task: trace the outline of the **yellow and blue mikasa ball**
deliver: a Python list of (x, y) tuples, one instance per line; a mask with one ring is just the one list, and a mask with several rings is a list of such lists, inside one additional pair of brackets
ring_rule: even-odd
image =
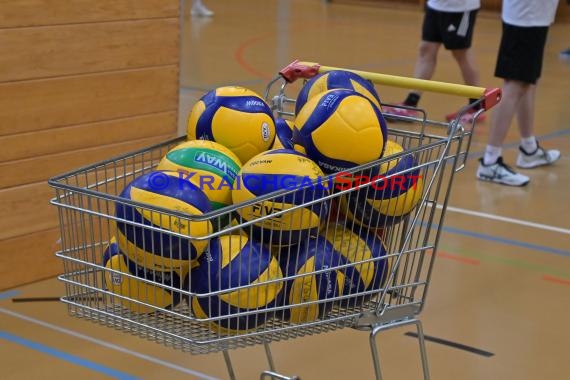
[[(212, 225), (209, 220), (188, 220), (169, 215), (143, 207), (132, 205), (126, 202), (117, 202), (115, 211), (118, 243), (121, 250), (132, 260), (150, 269), (165, 270), (176, 269), (183, 270), (196, 262), (207, 246), (208, 242), (205, 237), (213, 232)], [(194, 184), (182, 178), (177, 172), (167, 171), (154, 171), (136, 178), (121, 192), (120, 197), (147, 205), (193, 216), (201, 216), (211, 210), (210, 202), (204, 193)], [(176, 236), (171, 233), (181, 234), (185, 237)]]
[[(197, 318), (202, 319), (218, 317), (225, 317), (210, 322), (209, 326), (213, 331), (223, 334), (237, 334), (246, 332), (264, 324), (267, 318), (271, 316), (270, 308), (279, 303), (283, 285), (282, 281), (269, 282), (282, 279), (282, 274), (278, 261), (272, 256), (268, 247), (241, 234), (242, 235), (224, 235), (211, 240), (207, 251), (200, 260), (200, 265), (192, 271), (191, 291), (197, 295), (191, 298), (192, 311)], [(205, 295), (206, 293), (228, 290), (215, 295)], [(255, 311), (249, 314), (239, 314), (239, 313)]]
[(180, 172), (184, 173), (183, 178), (191, 181), (199, 187), (205, 194), (208, 198), (213, 210), (215, 210), (232, 204), (231, 191), (234, 182), (242, 164), (238, 157), (230, 150), (222, 145), (215, 142), (203, 140), (192, 140), (180, 144), (169, 151), (163, 158), (157, 166), (157, 170), (164, 170)]
[[(104, 253), (103, 266), (107, 269), (104, 274), (106, 289), (111, 292), (122, 297), (114, 297), (121, 305), (136, 313), (151, 313), (163, 308), (168, 309), (177, 306), (181, 299), (181, 293), (168, 288), (180, 289), (187, 286), (188, 276), (188, 270), (177, 271), (179, 270), (160, 271), (149, 269), (137, 264), (121, 252), (115, 238), (112, 237)], [(150, 283), (140, 279), (151, 281), (157, 284)]]
[(271, 145), (271, 150), (278, 149), (293, 149), (293, 145), (292, 136), (294, 127), (294, 123), (292, 121), (281, 118), (276, 118), (275, 122), (276, 132), (276, 137), (272, 146)]
[(188, 140), (203, 139), (217, 142), (228, 148), (236, 154), (242, 163), (246, 162), (255, 155), (268, 149), (273, 143), (275, 136), (275, 124), (272, 112), (268, 104), (256, 93), (248, 89), (237, 86), (227, 86), (217, 88), (207, 93), (193, 106), (187, 122), (187, 134)]
[(348, 89), (353, 90), (365, 96), (370, 100), (381, 110), (380, 100), (373, 83), (352, 72), (344, 70), (334, 70), (329, 72), (323, 73), (316, 76), (305, 83), (298, 96), (295, 105), (295, 114), (297, 115), (308, 100), (321, 93), (333, 89)]
[(387, 127), (383, 116), (378, 107), (366, 97), (352, 90), (344, 89), (333, 89), (312, 97), (301, 109), (295, 120), (295, 129), (293, 133), (293, 141), (296, 149), (304, 153), (321, 167), (326, 174), (341, 172), (359, 165), (371, 162), (382, 157), (387, 136)]
[[(345, 285), (345, 277), (344, 272), (334, 269), (345, 263), (341, 255), (335, 251), (334, 246), (323, 237), (320, 236), (308, 239), (294, 249), (292, 246), (287, 255), (283, 250), (280, 254), (280, 266), (287, 280), (284, 289), (283, 304), (291, 307), (280, 312), (280, 317), (294, 323), (305, 323), (325, 318), (332, 308), (335, 302), (334, 298), (340, 295)], [(313, 272), (324, 270), (318, 274)]]
[(390, 261), (387, 257), (387, 251), (382, 241), (375, 233), (365, 229), (358, 228), (350, 229), (343, 221), (329, 226), (323, 236), (333, 245), (336, 252), (340, 254), (351, 266), (341, 269), (345, 275), (345, 281), (341, 293), (344, 298), (339, 302), (342, 307), (354, 307), (371, 298), (372, 294), (361, 294), (365, 292), (382, 289), (389, 274)]
[[(371, 228), (383, 228), (399, 222), (406, 216), (411, 213), (421, 200), (424, 186), (424, 180), (412, 153), (391, 160), (381, 165), (378, 177), (371, 177), (371, 185), (341, 197), (341, 207), (345, 212), (348, 218), (361, 225)], [(388, 157), (403, 152), (403, 147), (394, 141), (388, 140), (384, 157)], [(395, 175), (390, 178), (384, 178), (390, 175)]]
[[(292, 191), (280, 196), (241, 207), (236, 210), (242, 221), (248, 222), (254, 221), (248, 234), (254, 238), (267, 244), (281, 246), (293, 245), (305, 240), (308, 236), (317, 234), (320, 224), (328, 215), (328, 206), (326, 202), (317, 202), (313, 204), (305, 205), (309, 202), (318, 200), (329, 194), (329, 188), (333, 186), (327, 181), (319, 167), (311, 160), (304, 155), (296, 151), (288, 149), (279, 149), (261, 153), (243, 165), (232, 191), (232, 199), (234, 204), (239, 204), (279, 190), (288, 190)], [(289, 209), (304, 205), (294, 210)], [(282, 211), (286, 211), (281, 214), (273, 215)]]

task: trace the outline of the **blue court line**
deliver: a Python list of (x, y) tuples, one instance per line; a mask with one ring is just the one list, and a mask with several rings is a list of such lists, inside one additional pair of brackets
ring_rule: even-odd
[(0, 300), (11, 298), (21, 293), (20, 292), (19, 290), (11, 290), (9, 291), (1, 292), (0, 295)]
[[(562, 250), (545, 246), (533, 244), (511, 239), (503, 238), (486, 234), (460, 229), (452, 227), (445, 227), (445, 226), (441, 228), (445, 232), (461, 235), (504, 244), (511, 245), (528, 249), (550, 253), (563, 256), (570, 257), (570, 251)], [(433, 223), (432, 228), (436, 228), (439, 226)]]
[[(552, 139), (570, 134), (570, 128), (563, 129), (553, 132), (536, 137), (539, 141)], [(468, 159), (473, 159), (483, 157), (485, 150), (474, 152), (468, 154)], [(507, 144), (503, 145), (503, 149), (517, 148), (521, 143), (517, 142)]]
[(125, 373), (96, 363), (44, 345), (9, 333), (4, 331), (0, 331), (0, 338), (26, 347), (55, 357), (62, 360), (75, 364), (117, 379), (126, 380), (139, 379), (136, 377)]

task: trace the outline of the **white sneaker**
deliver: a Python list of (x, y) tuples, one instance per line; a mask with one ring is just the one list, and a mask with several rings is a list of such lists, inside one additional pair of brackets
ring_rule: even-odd
[(480, 163), (476, 174), (478, 179), (502, 184), (512, 186), (524, 186), (529, 183), (530, 179), (527, 176), (517, 173), (504, 163), (500, 156), (494, 164), (486, 165), (484, 163), (483, 158), (479, 159)]
[(533, 153), (529, 154), (521, 147), (519, 147), (519, 154), (517, 160), (517, 167), (524, 168), (532, 168), (545, 165), (549, 165), (553, 163), (559, 159), (561, 154), (559, 150), (545, 150), (538, 145), (537, 148)]
[(193, 6), (191, 10), (191, 14), (192, 16), (201, 17), (212, 17), (214, 14), (214, 12), (210, 10), (205, 6), (203, 4), (199, 3), (199, 4)]

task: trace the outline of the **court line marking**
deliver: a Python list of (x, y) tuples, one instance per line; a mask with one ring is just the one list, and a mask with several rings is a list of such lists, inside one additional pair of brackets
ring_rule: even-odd
[[(563, 250), (535, 244), (528, 243), (516, 240), (499, 237), (490, 235), (456, 228), (452, 227), (441, 226), (442, 231), (449, 233), (457, 234), (489, 241), (496, 242), (504, 244), (517, 246), (531, 250), (536, 250), (568, 257), (570, 257), (570, 251)], [(434, 223), (432, 224), (432, 228), (436, 229), (440, 226)]]
[[(570, 235), (570, 229), (547, 225), (508, 217), (466, 209), (451, 206), (447, 206), (447, 211), (459, 213), (467, 215), (480, 217), (482, 218), (516, 224), (528, 227), (550, 231)], [(444, 207), (441, 205), (437, 205), (436, 208), (441, 209)]]
[(0, 338), (5, 340), (43, 353), (71, 363), (114, 378), (124, 380), (140, 379), (137, 377), (129, 374), (94, 362), (45, 345), (40, 343), (23, 338), (5, 331), (0, 331)]
[(11, 290), (9, 291), (1, 292), (0, 295), (0, 300), (7, 299), (11, 298), (21, 293), (20, 292), (19, 290)]
[(548, 275), (544, 275), (542, 278), (543, 280), (555, 283), (557, 284), (568, 285), (570, 286), (570, 280), (564, 279), (559, 278)]
[(65, 328), (31, 317), (0, 307), (0, 312), (25, 321), (68, 335), (114, 350), (144, 360), (175, 370), (206, 380), (219, 380), (219, 379), (197, 371), (177, 365), (173, 363), (161, 360), (114, 344), (100, 340), (84, 334)]

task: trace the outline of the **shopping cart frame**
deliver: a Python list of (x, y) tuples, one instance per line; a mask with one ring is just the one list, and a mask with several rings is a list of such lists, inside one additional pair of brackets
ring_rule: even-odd
[[(396, 227), (385, 227), (388, 235), (383, 235), (391, 249), (387, 259), (391, 261), (390, 272), (382, 288), (357, 293), (372, 298), (359, 307), (339, 309), (322, 319), (304, 323), (268, 322), (261, 328), (254, 328), (243, 334), (212, 333), (208, 328), (199, 327), (206, 323), (217, 323), (227, 317), (198, 318), (187, 308), (161, 310), (152, 317), (138, 315), (125, 311), (122, 302), (153, 307), (133, 297), (115, 294), (104, 287), (102, 273), (110, 273), (129, 278), (134, 276), (103, 267), (98, 256), (111, 235), (112, 223), (124, 223), (183, 239), (189, 236), (154, 226), (149, 227), (117, 218), (112, 212), (112, 204), (120, 203), (143, 209), (179, 221), (215, 221), (260, 202), (273, 202), (297, 190), (281, 190), (238, 205), (231, 206), (200, 216), (194, 216), (118, 197), (117, 187), (125, 186), (129, 179), (153, 169), (163, 154), (185, 138), (182, 137), (81, 168), (48, 180), (57, 196), (50, 202), (58, 207), (63, 247), (56, 255), (64, 261), (64, 274), (58, 278), (66, 284), (66, 295), (61, 300), (67, 304), (71, 315), (87, 318), (191, 353), (223, 352), (230, 378), (236, 378), (228, 350), (263, 343), (270, 370), (261, 373), (261, 378), (296, 379), (276, 372), (269, 342), (348, 327), (369, 332), (369, 341), (376, 379), (382, 379), (376, 336), (381, 332), (393, 328), (412, 325), (416, 327), (424, 378), (430, 378), (422, 326), (418, 316), (424, 307), (447, 205), (455, 173), (463, 169), (470, 146), (474, 124), (465, 127), (458, 121), (473, 105), (460, 109), (456, 119), (449, 123), (428, 120), (426, 111), (416, 109), (422, 117), (412, 118), (386, 114), (387, 120), (403, 124), (390, 124), (390, 134), (411, 149), (349, 170), (349, 174), (356, 175), (411, 154), (419, 160), (417, 168), (428, 177), (421, 200), (414, 211)], [(498, 104), (501, 94), (500, 89), (488, 89), (359, 71), (353, 71), (376, 84), (442, 93), (477, 99), (480, 109), (476, 116)], [(287, 118), (293, 115), (288, 109), (296, 100), (286, 95), (289, 85), (299, 79), (309, 79), (320, 73), (338, 69), (309, 62), (295, 61), (282, 70), (267, 86), (265, 97), (277, 116)], [(249, 228), (254, 224), (307, 207), (351, 196), (355, 188), (338, 191), (320, 199), (314, 199), (287, 210), (278, 210), (254, 220), (227, 227), (193, 239), (201, 241)], [(198, 294), (182, 288), (136, 276), (137, 280), (168, 291), (181, 293), (181, 297), (210, 297), (223, 294), (227, 289)], [(370, 264), (373, 259), (353, 263), (346, 263), (331, 269), (342, 270), (352, 266)], [(236, 316), (256, 316), (260, 310), (238, 312)], [(342, 301), (349, 296), (338, 295), (328, 301)], [(288, 307), (278, 305), (271, 309), (274, 314)], [(263, 286), (270, 286), (280, 280), (276, 279), (264, 282)], [(313, 275), (323, 274), (328, 270), (316, 270)], [(247, 290), (249, 286), (237, 286), (237, 290)], [(362, 188), (371, 187), (367, 182)]]

